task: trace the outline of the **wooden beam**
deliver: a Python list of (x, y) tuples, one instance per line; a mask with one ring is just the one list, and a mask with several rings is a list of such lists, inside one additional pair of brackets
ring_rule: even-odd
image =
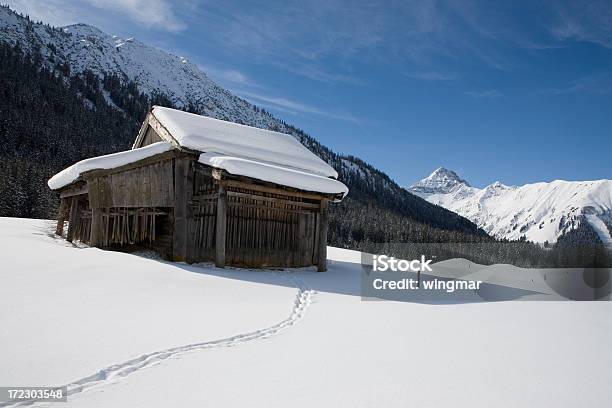
[(194, 190), (195, 168), (194, 162), (189, 156), (183, 159), (187, 164), (186, 173), (182, 181), (185, 187), (186, 199), (186, 210), (185, 214), (186, 218), (186, 251), (185, 258), (188, 263), (192, 263), (195, 261), (196, 249), (195, 224), (194, 219), (193, 196)]
[(227, 209), (227, 193), (223, 185), (219, 185), (219, 190), (217, 204), (216, 224), (215, 261), (215, 265), (220, 268), (224, 268), (225, 266), (226, 235)]
[(67, 242), (72, 242), (74, 238), (74, 233), (76, 226), (77, 221), (78, 223), (79, 217), (79, 196), (73, 196), (71, 199), (71, 205), (69, 219), (69, 223), (67, 235)]
[(58, 216), (56, 230), (56, 235), (62, 236), (64, 227), (65, 215), (67, 208), (67, 199), (62, 197), (60, 200), (60, 206), (58, 212)]
[(90, 233), (90, 241), (89, 245), (95, 247), (100, 247), (104, 246), (104, 235), (103, 208), (96, 208), (92, 210), (92, 215)]
[(323, 272), (327, 270), (326, 264), (327, 252), (327, 245), (328, 223), (328, 201), (324, 199), (321, 202), (321, 207), (318, 219), (319, 224), (318, 227), (318, 234), (319, 232), (318, 243), (319, 246), (318, 251), (318, 259), (317, 268), (318, 272)]
[(193, 187), (192, 183), (193, 177), (188, 176), (192, 170), (191, 165), (191, 161), (189, 157), (177, 157), (175, 160), (175, 174), (174, 178), (175, 188), (174, 225), (173, 254), (174, 261), (183, 262), (188, 261), (191, 254), (188, 253), (188, 239), (189, 233), (188, 228), (189, 216), (189, 205), (191, 201), (193, 192)]
[(90, 231), (89, 245), (93, 247), (98, 247), (103, 246), (104, 227), (103, 218), (103, 210), (101, 205), (101, 201), (99, 183), (99, 178), (88, 180), (88, 188), (89, 192), (88, 196), (89, 200), (89, 205), (92, 212), (91, 226)]
[(236, 180), (224, 179), (219, 182), (229, 187), (241, 188), (248, 189), (260, 192), (272, 193), (281, 195), (292, 196), (309, 199), (318, 200), (329, 198), (327, 195), (310, 193), (274, 187), (270, 187), (249, 182)]
[(65, 189), (60, 192), (60, 198), (65, 198), (77, 195), (87, 194), (88, 193), (88, 189), (86, 184), (81, 184), (83, 185), (75, 185)]
[(179, 143), (155, 116), (152, 110), (148, 116), (148, 124), (151, 128), (155, 130), (158, 135), (164, 140), (172, 144), (176, 149), (182, 149)]
[(142, 143), (143, 140), (149, 127), (149, 117), (151, 116), (151, 112), (149, 112), (145, 118), (145, 119), (142, 124), (138, 134), (133, 144), (132, 149), (138, 148), (141, 147)]
[(319, 204), (288, 200), (271, 197), (261, 196), (252, 194), (229, 191), (227, 191), (228, 196), (241, 197), (247, 198), (253, 200), (260, 201), (264, 201), (282, 204), (286, 204), (303, 208), (309, 208), (314, 210), (318, 210), (320, 208)]

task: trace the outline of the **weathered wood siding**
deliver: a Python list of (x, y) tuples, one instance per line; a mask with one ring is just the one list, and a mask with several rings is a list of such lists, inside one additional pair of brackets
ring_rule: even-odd
[(196, 162), (194, 154), (174, 151), (115, 169), (90, 171), (83, 176), (85, 181), (64, 191), (57, 230), (62, 233), (64, 220), (69, 219), (67, 240), (79, 240), (94, 246), (126, 250), (143, 247), (152, 249), (169, 259), (190, 262), (213, 261), (220, 267), (227, 265), (245, 267), (299, 267), (315, 265), (321, 270), (325, 270), (327, 223), (327, 199), (315, 194), (254, 183), (234, 177), (220, 176), (216, 170)]
[[(315, 265), (318, 263), (318, 238), (320, 201), (295, 196), (290, 193), (282, 194), (261, 191), (254, 189), (237, 187), (212, 178), (210, 169), (197, 164), (194, 179), (194, 192), (192, 201), (193, 217), (190, 223), (190, 228), (195, 238), (193, 258), (199, 261), (214, 261), (220, 266), (226, 265), (252, 267), (295, 267)], [(225, 203), (225, 217), (217, 212), (220, 201)], [(224, 248), (218, 245), (216, 241), (218, 234), (225, 237)], [(219, 216), (225, 220), (225, 228), (218, 228)], [(220, 185), (224, 194), (219, 197)], [(225, 258), (220, 263), (218, 256)]]
[(104, 208), (119, 207), (172, 207), (174, 203), (174, 186), (173, 159), (155, 162), (145, 166), (129, 169), (115, 173), (97, 176), (97, 186), (89, 186), (90, 192), (92, 188), (98, 188), (97, 194), (100, 198), (100, 207)]
[(195, 166), (194, 179), (193, 196), (191, 201), (192, 217), (190, 220), (189, 231), (194, 242), (193, 249), (193, 258), (198, 261), (216, 261), (216, 231), (217, 203), (219, 186), (214, 181), (211, 175), (210, 169), (200, 165)]
[(66, 235), (66, 239), (70, 242), (76, 241), (80, 241), (85, 243), (89, 243), (91, 223), (91, 212), (88, 201), (87, 195), (75, 195), (62, 200), (66, 200), (66, 205), (69, 205), (69, 209), (61, 219), (62, 229), (63, 231), (63, 224), (65, 219), (68, 218), (68, 227)]
[(162, 138), (157, 134), (153, 128), (149, 127), (148, 128), (146, 132), (140, 145), (140, 147), (142, 147), (155, 143), (162, 141)]
[(153, 249), (163, 256), (171, 259), (173, 255), (174, 221), (173, 216), (175, 201), (175, 157), (169, 153), (160, 157), (148, 159), (138, 163), (111, 170), (92, 171), (86, 175), (89, 206), (90, 244), (102, 247), (125, 248), (135, 246)]
[(226, 262), (231, 265), (264, 267), (268, 266), (295, 267), (312, 265), (316, 263), (315, 252), (315, 242), (317, 214), (315, 208), (292, 197), (267, 193), (257, 194), (246, 189), (228, 188), (227, 232), (226, 245)]

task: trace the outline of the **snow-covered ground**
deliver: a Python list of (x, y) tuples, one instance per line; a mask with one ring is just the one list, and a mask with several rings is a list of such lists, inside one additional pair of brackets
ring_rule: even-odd
[(53, 224), (49, 221), (0, 218), (0, 244), (4, 251), (0, 263), (0, 385), (62, 385), (81, 381), (84, 391), (73, 385), (68, 407), (147, 407), (166, 406), (261, 407), (313, 406), (390, 407), (428, 407), (609, 406), (612, 359), (612, 307), (610, 302), (469, 302), (446, 304), (360, 300), (360, 254), (330, 247), (329, 272), (320, 274), (309, 268), (290, 272), (252, 271), (176, 264), (134, 255), (73, 246), (52, 236)]

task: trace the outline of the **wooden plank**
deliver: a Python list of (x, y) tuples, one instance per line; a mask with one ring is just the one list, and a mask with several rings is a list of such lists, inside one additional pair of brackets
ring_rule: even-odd
[[(186, 172), (182, 180), (182, 182), (185, 189), (186, 213), (187, 226), (186, 237), (186, 253), (185, 257), (187, 262), (192, 263), (195, 261), (195, 230), (193, 220), (194, 222), (194, 211), (192, 199), (193, 199), (194, 183), (194, 168), (192, 160), (189, 158), (182, 159), (186, 162)], [(181, 180), (176, 180), (180, 182)]]
[(313, 214), (310, 216), (309, 229), (309, 252), (310, 256), (309, 265), (313, 265), (317, 262), (318, 258), (315, 257), (315, 252), (319, 249), (314, 246), (318, 243), (316, 239), (316, 231), (317, 214)]
[(308, 265), (308, 247), (307, 230), (307, 226), (309, 218), (309, 214), (298, 214), (298, 234), (299, 238), (298, 245), (298, 250), (301, 255), (299, 259), (300, 266), (304, 266)]
[(146, 146), (155, 143), (163, 141), (163, 140), (156, 132), (153, 128), (149, 127), (148, 128), (142, 141), (140, 147)]
[(200, 202), (204, 202), (209, 201), (216, 202), (218, 197), (217, 193), (213, 193), (215, 194), (210, 194), (200, 195), (196, 197), (194, 197), (194, 201)]
[(153, 207), (152, 202), (152, 196), (151, 185), (152, 187), (151, 178), (152, 173), (151, 169), (154, 165), (142, 167), (139, 182), (140, 186), (139, 190), (141, 195), (140, 198), (140, 205), (143, 207)]
[(318, 245), (318, 258), (317, 267), (318, 272), (323, 272), (327, 270), (326, 264), (327, 250), (328, 217), (328, 200), (321, 200), (321, 207), (319, 219), (319, 226), (318, 230), (319, 234)]
[(70, 197), (76, 195), (87, 194), (88, 190), (87, 188), (87, 184), (79, 184), (72, 186), (61, 191), (60, 194), (60, 198), (65, 198)]
[(95, 184), (91, 184), (92, 188), (95, 186), (97, 187), (95, 192), (96, 196), (95, 201), (99, 209), (100, 208), (108, 208), (113, 206), (113, 192), (111, 182), (111, 176), (105, 176), (98, 178), (92, 179), (91, 181), (95, 180)]
[[(312, 211), (304, 209), (303, 210), (295, 209), (278, 208), (272, 207), (268, 207), (269, 210), (277, 212), (286, 213), (307, 214), (311, 214)], [(233, 202), (228, 204), (229, 207), (246, 208), (244, 209), (253, 208), (261, 208), (261, 204), (250, 204)]]
[(124, 197), (124, 193), (122, 185), (122, 178), (117, 174), (109, 175), (109, 184), (112, 191), (112, 207), (122, 207), (125, 201)]
[[(330, 198), (334, 195), (317, 194), (300, 191), (295, 191), (287, 189), (256, 184), (249, 182), (230, 179), (224, 179), (219, 181), (229, 187), (242, 188), (257, 191), (289, 196), (299, 197), (309, 199), (320, 200), (323, 198)], [(224, 173), (223, 177), (226, 177)]]
[(174, 207), (174, 170), (172, 166), (172, 160), (162, 162), (153, 164), (149, 168), (149, 178), (151, 186), (151, 207)]
[(225, 268), (226, 229), (227, 217), (227, 193), (224, 186), (220, 185), (219, 188), (217, 206), (216, 226), (215, 259), (215, 265), (220, 268)]
[(163, 207), (164, 202), (164, 198), (162, 182), (162, 171), (165, 170), (164, 162), (160, 163), (156, 163), (149, 166), (149, 174), (151, 201), (151, 207)]
[(56, 230), (56, 235), (62, 236), (64, 227), (65, 215), (67, 208), (67, 198), (63, 197), (60, 200), (60, 206), (58, 212), (58, 216)]
[(163, 207), (172, 207), (175, 205), (174, 201), (175, 193), (174, 170), (172, 161), (168, 161), (162, 165), (161, 174), (161, 194), (159, 198), (160, 202), (158, 206)]
[(144, 138), (149, 128), (149, 117), (151, 116), (151, 112), (149, 112), (145, 118), (145, 119), (142, 124), (137, 136), (132, 147), (132, 149), (142, 147), (143, 138)]
[(103, 218), (103, 214), (104, 210), (101, 208), (92, 208), (92, 215), (90, 233), (90, 246), (97, 247), (103, 246), (104, 225)]
[(89, 192), (89, 205), (92, 212), (92, 216), (89, 241), (90, 246), (98, 247), (102, 245), (103, 228), (104, 228), (102, 216), (101, 203), (102, 193), (100, 190), (100, 186), (99, 179), (92, 179), (88, 181)]
[(67, 235), (67, 242), (73, 242), (74, 234), (79, 217), (79, 200), (80, 196), (73, 196), (71, 199), (71, 205), (69, 219), (69, 223)]
[(135, 169), (134, 171), (128, 172), (121, 174), (123, 180), (125, 191), (125, 201), (124, 205), (127, 207), (136, 207), (140, 206), (139, 200), (140, 198), (140, 185), (139, 174), (141, 169)]
[(303, 266), (308, 266), (312, 264), (312, 260), (309, 231), (309, 223), (313, 216), (310, 215), (305, 216), (304, 235), (302, 246), (302, 251), (303, 251), (301, 259), (303, 260)]
[(189, 158), (185, 157), (177, 157), (175, 160), (174, 192), (175, 190), (174, 223), (173, 258), (176, 261), (186, 262), (188, 258), (188, 247), (187, 243), (188, 235), (188, 206), (191, 200), (191, 196), (192, 188), (187, 183), (191, 167)]
[(228, 191), (228, 196), (243, 197), (258, 201), (264, 201), (297, 206), (304, 208), (309, 208), (319, 210), (320, 207), (319, 204), (302, 202), (287, 200), (273, 197), (269, 197), (238, 192)]
[(170, 133), (161, 123), (155, 116), (152, 111), (148, 116), (148, 123), (151, 128), (157, 133), (157, 135), (166, 141), (171, 143), (176, 149), (181, 149), (181, 147), (177, 140)]

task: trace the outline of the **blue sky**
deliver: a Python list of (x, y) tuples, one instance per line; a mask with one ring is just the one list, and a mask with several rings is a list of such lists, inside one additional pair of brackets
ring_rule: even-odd
[(510, 185), (558, 179), (577, 180), (612, 178), (612, 2), (608, 1), (398, 1), (394, 2), (322, 1), (242, 1), (238, 2), (146, 0), (20, 0), (8, 2), (14, 9), (57, 26), (81, 22), (95, 25), (111, 34), (130, 36), (188, 58), (202, 67), (217, 82), (307, 132), (336, 151), (359, 156), (385, 171), (402, 185), (408, 185), (424, 177), (440, 165), (454, 170), (474, 185), (482, 186), (498, 180)]

